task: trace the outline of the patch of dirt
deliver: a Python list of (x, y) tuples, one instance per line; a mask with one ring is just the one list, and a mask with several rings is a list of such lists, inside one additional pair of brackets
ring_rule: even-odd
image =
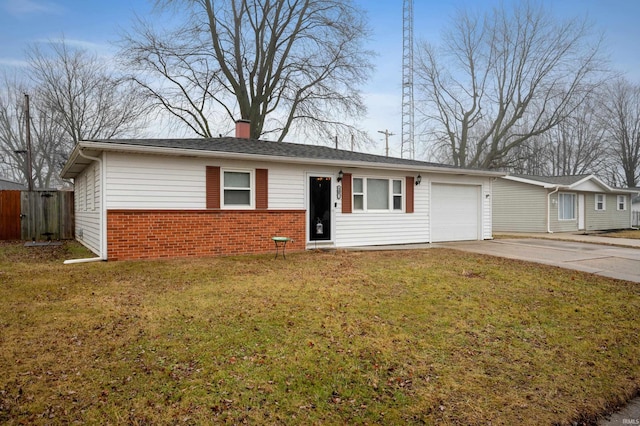
[(66, 259), (68, 252), (67, 242), (65, 242), (61, 245), (52, 245), (29, 247), (25, 247), (25, 241), (0, 241), (0, 261), (18, 262), (25, 263), (37, 263), (57, 261)]

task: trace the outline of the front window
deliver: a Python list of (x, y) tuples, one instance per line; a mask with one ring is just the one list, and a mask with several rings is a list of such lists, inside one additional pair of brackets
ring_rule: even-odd
[(402, 211), (403, 207), (403, 187), (402, 180), (398, 179), (362, 178), (353, 178), (353, 183), (352, 187), (353, 195), (353, 209), (356, 211)]
[(400, 180), (393, 180), (393, 209), (396, 210), (402, 210), (402, 181)]
[(617, 209), (620, 210), (626, 210), (626, 196), (622, 195), (618, 195), (617, 198)]
[(223, 176), (223, 203), (225, 207), (251, 207), (251, 172), (235, 171), (224, 171)]
[(596, 194), (595, 199), (595, 210), (600, 211), (604, 211), (606, 208), (606, 199), (605, 194)]
[(362, 178), (353, 178), (353, 210), (364, 210), (364, 183)]
[(560, 193), (558, 196), (558, 220), (576, 220), (576, 210), (575, 206), (576, 196), (575, 194)]
[(389, 210), (389, 181), (382, 179), (367, 179), (367, 210)]

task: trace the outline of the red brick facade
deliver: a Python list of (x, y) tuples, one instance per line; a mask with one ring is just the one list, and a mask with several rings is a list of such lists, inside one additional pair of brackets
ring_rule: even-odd
[(303, 250), (305, 246), (305, 210), (199, 210), (195, 211), (181, 210), (108, 210), (107, 215), (107, 255), (109, 260), (152, 259), (176, 257), (211, 256), (274, 252), (273, 236), (283, 236), (294, 238), (294, 242), (287, 244), (287, 250)]

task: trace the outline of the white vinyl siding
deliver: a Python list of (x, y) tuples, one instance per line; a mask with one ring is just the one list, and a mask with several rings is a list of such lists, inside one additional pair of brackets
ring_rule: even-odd
[(206, 208), (206, 183), (205, 178), (206, 166), (219, 166), (222, 170), (253, 170), (260, 168), (269, 169), (268, 189), (270, 210), (305, 209), (304, 174), (305, 170), (303, 166), (274, 163), (179, 157), (109, 153), (107, 175), (108, 187), (106, 204), (108, 209), (177, 209), (194, 210)]
[[(476, 238), (492, 239), (491, 198), (491, 180), (487, 178), (468, 176), (456, 176), (422, 173), (422, 184), (414, 186), (414, 213), (406, 213), (402, 211), (369, 211), (357, 212), (354, 205), (354, 213), (336, 213), (336, 221), (335, 243), (337, 247), (369, 246), (374, 245), (428, 243), (431, 217), (429, 213), (430, 203), (430, 179), (440, 182), (446, 182), (454, 184), (469, 184), (474, 185), (477, 191), (482, 194), (481, 211), (478, 215), (480, 229)], [(380, 178), (387, 178), (404, 182), (407, 172), (398, 172), (397, 176), (387, 175), (377, 172)], [(363, 170), (362, 173), (368, 176), (375, 177), (376, 172)], [(403, 198), (402, 203), (404, 209), (406, 189), (403, 184)], [(355, 177), (353, 193), (356, 192)]]
[(97, 162), (92, 162), (78, 177), (74, 179), (75, 185), (74, 191), (75, 215), (75, 238), (97, 255), (100, 251), (100, 216), (101, 212), (100, 199), (101, 190), (100, 169)]
[(414, 194), (414, 213), (405, 213), (401, 211), (375, 211), (357, 212), (354, 205), (354, 213), (343, 214), (338, 210), (335, 216), (335, 246), (340, 247), (367, 246), (373, 245), (396, 244), (425, 243), (429, 242), (428, 225), (429, 221), (428, 208), (429, 195), (427, 187), (423, 182), (422, 186), (416, 186)]

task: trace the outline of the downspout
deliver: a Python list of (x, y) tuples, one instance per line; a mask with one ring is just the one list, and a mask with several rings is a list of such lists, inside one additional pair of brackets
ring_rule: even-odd
[(557, 188), (553, 191), (548, 193), (547, 198), (547, 232), (549, 233), (553, 233), (553, 231), (551, 231), (550, 224), (550, 217), (551, 199), (551, 195), (552, 195), (558, 192), (560, 188), (556, 187)]
[(62, 264), (70, 264), (94, 262), (106, 260), (104, 251), (105, 235), (105, 219), (104, 211), (105, 193), (103, 160), (97, 157), (93, 157), (83, 153), (82, 149), (78, 149), (78, 154), (82, 157), (89, 160), (98, 162), (100, 169), (101, 181), (100, 208), (101, 210), (99, 218), (100, 238), (100, 248), (98, 257), (91, 258), (75, 259), (65, 260)]

